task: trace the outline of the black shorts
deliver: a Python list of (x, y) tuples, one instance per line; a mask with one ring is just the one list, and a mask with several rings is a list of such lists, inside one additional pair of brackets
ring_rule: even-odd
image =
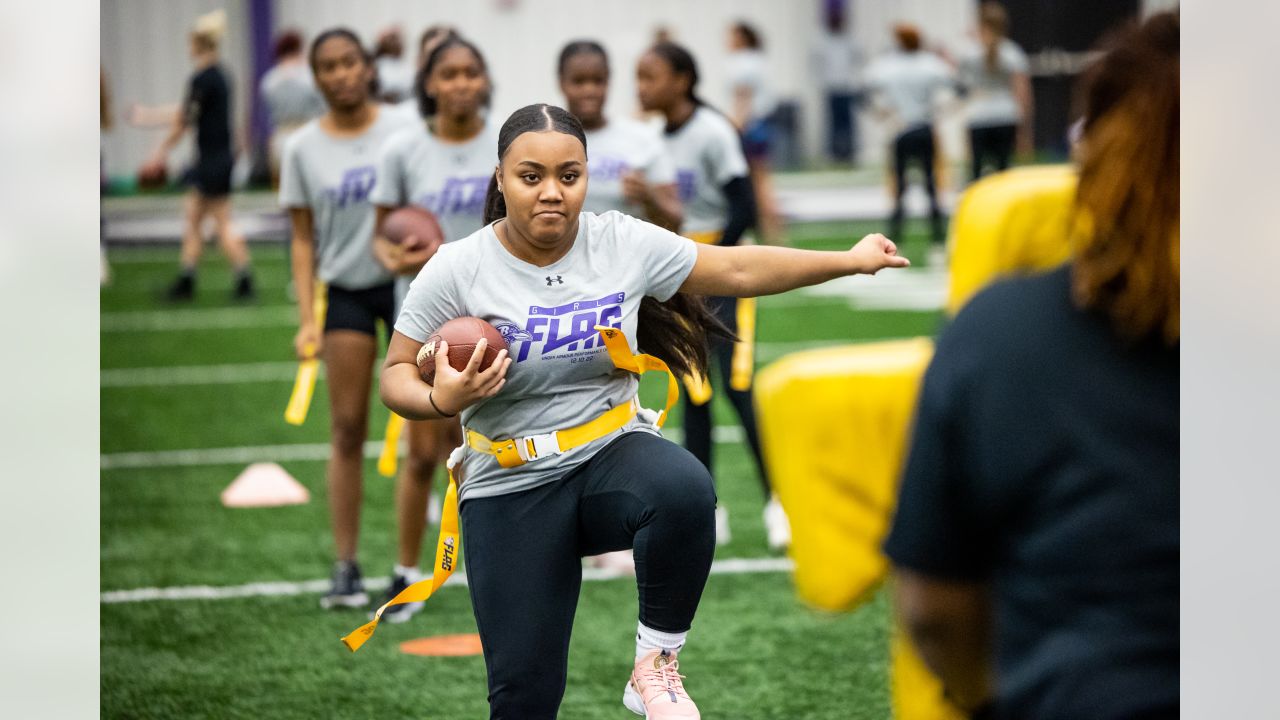
[(210, 156), (201, 156), (193, 166), (186, 172), (185, 179), (186, 183), (198, 191), (202, 196), (215, 198), (227, 196), (231, 190), (231, 179), (234, 162), (233, 158), (229, 153)]
[(365, 333), (377, 339), (377, 320), (381, 319), (386, 329), (387, 342), (389, 342), (395, 321), (395, 301), (394, 282), (358, 290), (350, 290), (330, 284), (327, 291), (327, 308), (324, 328), (325, 332), (337, 330), (350, 330)]

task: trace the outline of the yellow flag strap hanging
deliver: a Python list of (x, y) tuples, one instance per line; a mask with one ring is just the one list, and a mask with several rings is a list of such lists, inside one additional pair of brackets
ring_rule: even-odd
[(756, 297), (739, 298), (736, 308), (737, 330), (738, 340), (734, 346), (731, 363), (730, 386), (735, 391), (745, 391), (750, 388), (754, 369), (754, 342), (756, 326)]
[[(460, 526), (454, 469), (461, 461), (468, 447), (497, 457), (502, 467), (514, 467), (550, 453), (541, 453), (543, 443), (551, 443), (555, 452), (562, 452), (580, 446), (622, 427), (637, 414), (638, 400), (633, 401), (615, 407), (583, 425), (539, 436), (493, 441), (474, 431), (467, 430), (466, 444), (454, 450), (448, 461), (449, 483), (443, 507), (436, 558), (431, 577), (409, 586), (377, 610), (372, 620), (341, 639), (352, 652), (359, 649), (372, 635), (386, 608), (398, 604), (425, 601), (444, 583), (455, 568), (460, 544)], [(664, 371), (669, 379), (666, 406), (654, 422), (661, 428), (679, 396), (679, 384), (665, 362), (651, 355), (632, 353), (625, 335), (617, 328), (596, 326), (615, 366), (637, 374), (653, 371)]]
[(394, 605), (425, 601), (448, 580), (456, 567), (460, 548), (460, 525), (458, 509), (457, 486), (454, 475), (454, 469), (465, 448), (457, 448), (448, 460), (448, 477), (449, 481), (444, 500), (435, 560), (430, 577), (409, 586), (379, 608), (371, 621), (360, 627), (341, 639), (348, 649), (355, 652), (371, 637), (386, 609)]
[(660, 371), (666, 373), (668, 380), (668, 387), (665, 406), (655, 423), (658, 428), (662, 427), (679, 396), (679, 384), (674, 375), (665, 362), (655, 356), (637, 353), (633, 354), (625, 336), (620, 329), (602, 326), (594, 327), (600, 334), (615, 367), (641, 375), (649, 371)]
[(405, 422), (404, 418), (393, 412), (389, 417), (386, 427), (383, 447), (379, 459), (377, 467), (380, 474), (385, 477), (395, 477), (397, 469), (399, 442)]
[[(603, 437), (625, 426), (641, 410), (637, 398), (629, 402), (619, 405), (580, 425), (543, 434), (497, 440), (493, 440), (472, 429), (466, 429), (466, 443), (471, 449), (494, 456), (503, 468), (512, 468), (540, 458), (563, 453)], [(639, 374), (652, 370), (664, 371), (668, 377), (667, 405), (656, 418), (655, 425), (659, 428), (664, 424), (670, 409), (678, 398), (678, 384), (665, 363), (652, 355), (633, 354), (623, 332), (614, 328), (596, 326), (616, 367)]]
[[(313, 356), (300, 362), (291, 396), (284, 415), (286, 422), (293, 425), (302, 425), (305, 421), (313, 395), (319, 369), (319, 359), (314, 357), (315, 347), (309, 346), (306, 350)], [(315, 281), (313, 293), (313, 311), (318, 329), (322, 333), (327, 309), (327, 288), (323, 282)]]

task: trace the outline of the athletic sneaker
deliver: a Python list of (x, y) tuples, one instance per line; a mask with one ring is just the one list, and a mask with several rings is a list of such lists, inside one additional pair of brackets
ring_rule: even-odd
[[(424, 602), (414, 602), (390, 606), (383, 612), (382, 620), (395, 624), (406, 622), (424, 607)], [(415, 573), (415, 576), (407, 576), (393, 571), (392, 580), (388, 589), (384, 602), (389, 601), (410, 585), (422, 579), (422, 573)]]
[(729, 525), (728, 512), (726, 507), (717, 505), (715, 511), (716, 545), (721, 546), (727, 545), (731, 540), (731, 534)]
[(191, 301), (194, 297), (195, 281), (193, 275), (185, 273), (180, 275), (169, 288), (166, 294), (167, 299), (174, 302), (183, 301)]
[(623, 702), (626, 708), (651, 720), (671, 719), (698, 720), (701, 716), (696, 706), (683, 687), (683, 676), (678, 673), (677, 655), (667, 650), (653, 650), (636, 661), (631, 678), (624, 691)]
[(782, 550), (789, 546), (791, 539), (791, 532), (788, 518), (782, 506), (775, 495), (771, 495), (763, 510), (763, 518), (767, 534), (768, 547), (772, 550)]
[(339, 561), (335, 565), (331, 588), (327, 594), (320, 599), (321, 608), (328, 609), (344, 607), (349, 608), (357, 608), (366, 606), (370, 600), (364, 590), (360, 570), (357, 562)]
[(252, 274), (244, 273), (237, 278), (233, 291), (233, 297), (237, 300), (251, 300), (255, 299), (257, 295)]

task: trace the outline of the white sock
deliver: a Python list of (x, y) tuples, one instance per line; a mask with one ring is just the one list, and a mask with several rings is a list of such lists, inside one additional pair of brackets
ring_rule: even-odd
[(639, 622), (636, 637), (636, 653), (635, 657), (637, 661), (646, 654), (655, 650), (667, 650), (674, 653), (679, 651), (685, 643), (688, 632), (672, 633), (666, 633), (649, 628)]
[(396, 575), (403, 577), (411, 584), (423, 578), (421, 571), (416, 567), (403, 566), (399, 564), (395, 564), (393, 570)]

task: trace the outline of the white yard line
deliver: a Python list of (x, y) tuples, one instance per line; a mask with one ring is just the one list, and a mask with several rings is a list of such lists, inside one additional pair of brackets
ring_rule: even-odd
[(298, 363), (291, 361), (191, 366), (170, 366), (108, 369), (100, 372), (100, 387), (143, 387), (249, 383), (258, 382), (292, 382), (296, 376)]
[[(295, 379), (298, 365), (296, 361), (279, 361), (277, 362), (235, 363), (211, 365), (167, 366), (105, 369), (100, 372), (100, 386), (106, 388), (150, 387), (231, 384), (266, 382), (292, 383)], [(766, 362), (796, 351), (834, 346), (851, 343), (843, 340), (816, 340), (812, 341), (768, 342), (756, 343), (756, 356), (761, 361)]]
[[(762, 308), (801, 308), (844, 302), (853, 308), (890, 310), (894, 309), (923, 311), (940, 309), (944, 306), (948, 285), (948, 276), (945, 270), (923, 268), (881, 274), (877, 276), (854, 276), (835, 280), (816, 286), (762, 299)], [(238, 329), (294, 326), (298, 321), (296, 305), (279, 305), (189, 309), (179, 308), (159, 310), (106, 312), (100, 315), (100, 326), (103, 333), (126, 332), (161, 332), (215, 329)]]
[(127, 311), (102, 313), (100, 323), (101, 333), (124, 332), (156, 332), (274, 327), (293, 327), (298, 323), (298, 313), (295, 305), (277, 305), (273, 306), (253, 306), (226, 308), (179, 309), (152, 311)]
[[(100, 470), (219, 465), (241, 465), (256, 462), (318, 461), (329, 458), (330, 446), (326, 443), (300, 443), (294, 444), (193, 449), (113, 453), (100, 455)], [(713, 440), (718, 443), (740, 443), (746, 440), (742, 428), (736, 425), (721, 425), (713, 428)], [(364, 446), (365, 458), (376, 458), (381, 455), (382, 440), (368, 440)], [(668, 428), (663, 431), (664, 436), (678, 443), (683, 440), (681, 428)]]
[[(291, 596), (321, 593), (328, 589), (330, 581), (325, 578), (298, 582), (258, 582), (232, 586), (188, 586), (143, 588), (101, 592), (100, 599), (101, 604), (114, 604), (152, 601), (215, 600), (242, 598)], [(711, 575), (791, 572), (795, 566), (789, 558), (739, 558), (714, 561), (711, 568)], [(611, 580), (632, 577), (620, 571), (598, 568), (583, 568), (583, 580), (590, 582)], [(380, 591), (389, 585), (389, 577), (376, 577), (363, 580), (367, 590)], [(452, 575), (443, 587), (465, 587), (467, 583), (466, 573), (459, 572)]]

